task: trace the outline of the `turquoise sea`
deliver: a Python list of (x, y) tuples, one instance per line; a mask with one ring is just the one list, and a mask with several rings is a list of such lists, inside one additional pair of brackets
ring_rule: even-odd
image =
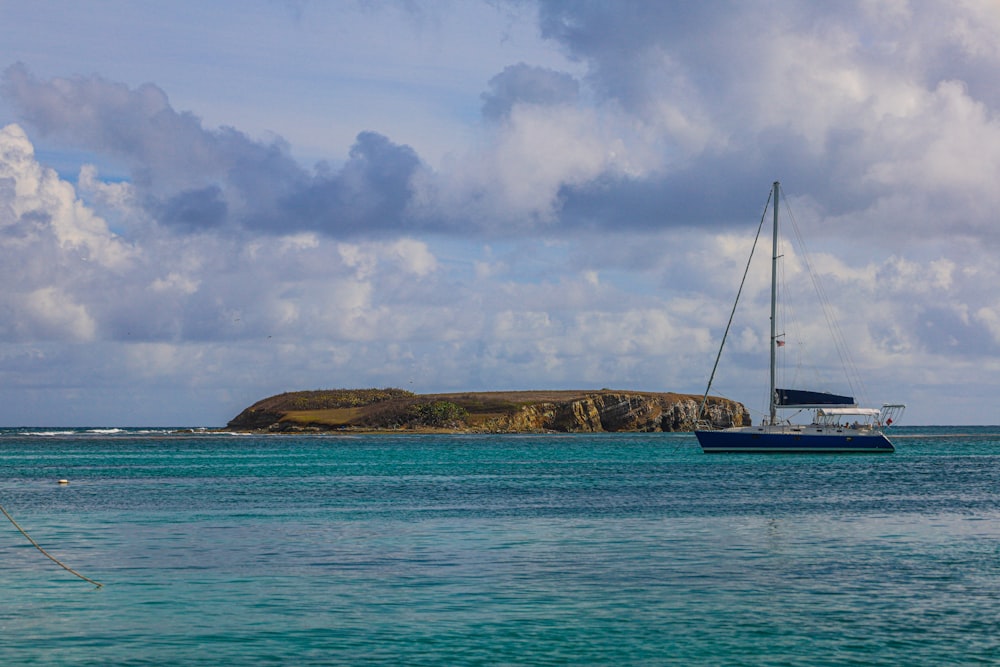
[(896, 430), (893, 455), (704, 455), (690, 434), (487, 436), (255, 436), (151, 430), (0, 430), (0, 503), (47, 552), (104, 586), (99, 590), (49, 561), (0, 515), (0, 665), (967, 665), (1000, 663), (1000, 427), (922, 427)]

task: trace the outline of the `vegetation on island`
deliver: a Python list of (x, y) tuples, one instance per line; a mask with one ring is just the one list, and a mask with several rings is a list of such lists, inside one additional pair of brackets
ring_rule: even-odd
[[(625, 391), (608, 389), (586, 390), (479, 392), (422, 395), (396, 388), (301, 391), (284, 393), (259, 401), (242, 412), (227, 425), (231, 430), (277, 432), (410, 430), (415, 431), (521, 432), (679, 431), (693, 428), (702, 397), (686, 394)], [(749, 415), (741, 404), (712, 396), (706, 407), (708, 421), (724, 426), (749, 424)]]

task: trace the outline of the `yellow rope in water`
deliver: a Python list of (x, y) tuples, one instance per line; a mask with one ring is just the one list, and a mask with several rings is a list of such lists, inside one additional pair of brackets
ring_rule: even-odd
[(64, 564), (47, 552), (33, 539), (28, 534), (0, 504), (0, 511), (11, 523), (37, 550), (64, 569), (76, 576), (94, 585), (99, 589), (103, 587), (103, 584), (87, 577), (77, 572)]

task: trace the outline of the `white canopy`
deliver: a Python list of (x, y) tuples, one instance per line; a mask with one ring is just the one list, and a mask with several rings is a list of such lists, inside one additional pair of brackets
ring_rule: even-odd
[(880, 409), (870, 408), (847, 407), (841, 408), (824, 408), (819, 410), (818, 414), (822, 416), (863, 416), (874, 417), (880, 415)]

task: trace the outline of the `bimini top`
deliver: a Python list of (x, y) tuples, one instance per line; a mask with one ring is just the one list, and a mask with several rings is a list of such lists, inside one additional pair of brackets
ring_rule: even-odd
[(848, 407), (846, 408), (830, 407), (832, 408), (822, 408), (817, 412), (821, 416), (854, 416), (877, 417), (882, 413), (879, 409), (871, 408)]
[(828, 406), (853, 407), (857, 405), (853, 397), (821, 392), (780, 388), (776, 390), (777, 398), (776, 405), (782, 407), (813, 408), (819, 408)]

